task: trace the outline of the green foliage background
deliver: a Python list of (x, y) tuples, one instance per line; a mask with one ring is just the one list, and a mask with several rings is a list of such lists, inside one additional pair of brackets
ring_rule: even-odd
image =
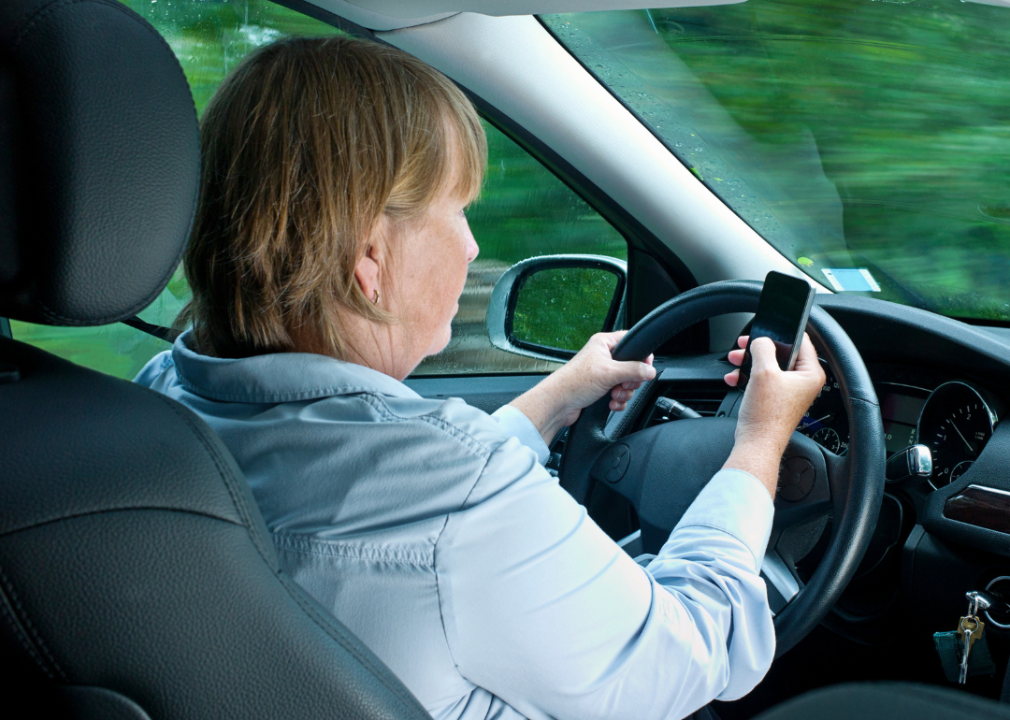
[(593, 71), (642, 116), (695, 173), (778, 249), (823, 284), (825, 267), (869, 267), (883, 288), (885, 298), (957, 316), (1010, 320), (1010, 8), (951, 0), (750, 0), (740, 4), (715, 7), (549, 16), (543, 20)]
[(604, 324), (618, 285), (618, 276), (608, 271), (592, 268), (556, 268), (541, 271), (529, 276), (519, 292), (514, 310), (513, 325), (513, 336), (518, 340), (546, 347), (574, 351), (579, 350), (593, 334), (600, 331)]

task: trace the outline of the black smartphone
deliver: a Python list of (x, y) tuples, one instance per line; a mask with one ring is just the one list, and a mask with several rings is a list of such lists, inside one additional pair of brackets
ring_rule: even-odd
[(774, 342), (779, 365), (782, 370), (791, 370), (795, 363), (816, 291), (804, 280), (772, 271), (766, 277), (756, 313), (751, 326), (750, 337), (740, 370), (740, 380), (737, 387), (743, 389), (748, 381), (752, 362), (749, 343), (759, 337), (768, 337)]

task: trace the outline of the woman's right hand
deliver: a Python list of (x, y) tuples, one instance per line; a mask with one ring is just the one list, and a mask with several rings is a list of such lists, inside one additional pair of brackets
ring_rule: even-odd
[[(779, 462), (792, 433), (824, 385), (825, 375), (809, 337), (805, 333), (794, 370), (784, 372), (779, 368), (773, 343), (769, 338), (757, 338), (751, 346), (752, 368), (738, 417), (734, 449), (723, 467), (743, 470), (755, 476), (774, 498), (778, 477)], [(738, 366), (742, 363), (744, 349), (730, 351), (729, 361)], [(734, 370), (724, 378), (729, 385), (735, 386), (739, 378), (739, 370)], [(737, 341), (741, 349), (747, 347), (748, 337), (744, 336)]]
[(609, 407), (611, 411), (622, 411), (642, 383), (654, 379), (656, 374), (651, 355), (642, 362), (613, 360), (612, 353), (627, 331), (594, 334), (582, 349), (565, 365), (557, 370), (528, 392), (516, 398), (510, 403), (526, 415), (537, 428), (548, 445), (560, 429), (575, 422), (583, 409), (609, 393), (611, 397)]

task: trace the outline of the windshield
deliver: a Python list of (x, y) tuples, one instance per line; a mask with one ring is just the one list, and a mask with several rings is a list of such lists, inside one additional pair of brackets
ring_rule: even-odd
[(951, 316), (1010, 321), (1010, 7), (949, 0), (820, 0), (751, 0), (738, 5), (542, 16), (544, 25), (655, 132), (682, 162), (784, 256), (824, 286), (923, 307)]

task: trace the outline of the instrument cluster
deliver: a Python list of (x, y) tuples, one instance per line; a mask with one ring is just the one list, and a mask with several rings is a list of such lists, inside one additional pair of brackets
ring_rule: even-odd
[[(971, 467), (991, 437), (1003, 411), (1003, 402), (982, 388), (963, 380), (941, 381), (931, 374), (886, 367), (881, 369), (875, 385), (880, 404), (888, 456), (914, 444), (926, 445), (932, 453), (933, 472), (928, 482), (935, 490), (955, 481)], [(849, 443), (849, 425), (837, 380), (825, 364), (826, 383), (797, 429), (833, 453), (844, 455)]]
[(846, 412), (837, 380), (825, 362), (821, 360), (826, 378), (825, 384), (796, 429), (813, 439), (826, 449), (838, 455), (844, 455), (849, 446), (849, 426)]

